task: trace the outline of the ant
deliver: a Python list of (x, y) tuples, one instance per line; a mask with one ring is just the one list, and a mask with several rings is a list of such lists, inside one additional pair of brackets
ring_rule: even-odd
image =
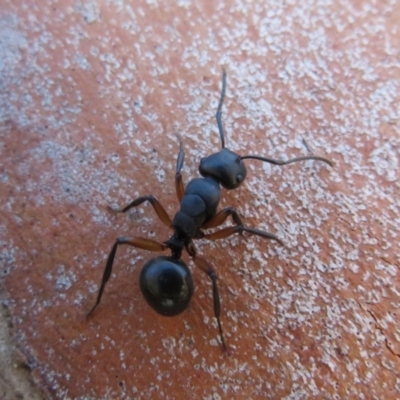
[[(284, 160), (274, 159), (253, 155), (241, 156), (226, 148), (221, 118), (226, 89), (226, 72), (223, 68), (221, 95), (216, 114), (216, 118), (222, 145), (221, 151), (201, 159), (199, 167), (201, 178), (194, 178), (185, 187), (182, 178), (181, 171), (184, 161), (184, 152), (182, 139), (178, 136), (180, 146), (176, 165), (175, 182), (176, 194), (181, 207), (172, 220), (154, 195), (140, 196), (122, 209), (112, 209), (113, 211), (123, 213), (145, 202), (149, 202), (162, 223), (173, 230), (172, 236), (162, 243), (148, 238), (136, 237), (121, 237), (117, 238), (109, 254), (95, 304), (88, 314), (88, 318), (100, 303), (105, 286), (110, 278), (117, 248), (123, 244), (155, 252), (170, 250), (171, 256), (159, 256), (146, 262), (140, 273), (140, 288), (145, 299), (157, 313), (167, 316), (174, 316), (184, 311), (188, 306), (194, 291), (194, 285), (191, 272), (181, 257), (184, 248), (197, 266), (209, 277), (212, 283), (214, 313), (218, 326), (222, 349), (227, 350), (220, 319), (221, 311), (216, 272), (213, 266), (205, 258), (198, 256), (193, 240), (201, 238), (214, 240), (226, 238), (234, 234), (246, 232), (263, 238), (277, 241), (280, 245), (284, 246), (283, 242), (274, 234), (244, 225), (240, 216), (234, 208), (228, 207), (217, 212), (221, 194), (221, 186), (229, 190), (238, 188), (244, 182), (247, 172), (243, 159), (255, 159), (277, 165), (283, 165), (306, 160), (318, 160), (333, 166), (331, 161), (323, 157), (310, 155)], [(204, 230), (220, 227), (229, 217), (233, 220), (233, 225), (206, 234)]]

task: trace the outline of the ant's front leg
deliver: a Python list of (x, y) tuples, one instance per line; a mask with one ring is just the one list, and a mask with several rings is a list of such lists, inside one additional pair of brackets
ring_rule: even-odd
[(106, 284), (110, 278), (112, 271), (113, 264), (117, 248), (120, 245), (126, 244), (127, 245), (151, 251), (164, 251), (169, 247), (165, 244), (149, 239), (145, 238), (125, 237), (119, 237), (115, 242), (109, 254), (103, 276), (101, 284), (95, 305), (92, 308), (87, 315), (88, 318), (92, 314), (99, 304), (101, 300), (104, 289)]
[(125, 207), (121, 209), (115, 209), (109, 206), (109, 209), (115, 212), (124, 213), (130, 209), (139, 205), (146, 201), (148, 201), (151, 205), (159, 218), (167, 227), (172, 228), (172, 221), (164, 208), (158, 200), (152, 195), (142, 196), (134, 200), (129, 204)]
[(177, 137), (179, 141), (180, 147), (180, 149), (178, 155), (176, 167), (175, 181), (175, 185), (177, 197), (179, 202), (181, 202), (184, 195), (185, 190), (184, 185), (182, 179), (181, 170), (183, 166), (184, 160), (184, 154), (183, 143), (181, 138), (178, 134)]

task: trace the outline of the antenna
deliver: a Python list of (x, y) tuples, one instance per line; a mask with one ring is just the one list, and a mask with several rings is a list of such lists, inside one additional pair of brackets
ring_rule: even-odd
[(221, 95), (216, 114), (216, 118), (220, 136), (222, 145), (222, 148), (225, 148), (225, 144), (224, 135), (221, 117), (222, 115), (222, 107), (225, 96), (226, 88), (226, 72), (224, 68), (223, 69), (222, 82), (222, 86)]

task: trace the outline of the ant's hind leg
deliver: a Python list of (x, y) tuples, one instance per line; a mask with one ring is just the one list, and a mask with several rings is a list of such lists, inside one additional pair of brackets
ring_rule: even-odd
[(166, 244), (160, 243), (153, 240), (144, 238), (126, 237), (119, 237), (115, 242), (109, 254), (104, 272), (101, 284), (95, 305), (92, 308), (87, 315), (88, 318), (92, 314), (99, 304), (101, 300), (104, 289), (106, 284), (110, 278), (114, 261), (115, 256), (118, 246), (124, 244), (143, 249), (151, 251), (165, 251), (168, 247)]
[(217, 321), (220, 337), (222, 345), (224, 351), (228, 350), (227, 349), (224, 338), (220, 318), (221, 311), (220, 300), (218, 289), (217, 280), (218, 278), (215, 270), (209, 262), (203, 258), (196, 256), (192, 256), (194, 261), (195, 265), (208, 275), (212, 282), (213, 294), (213, 298), (214, 314)]

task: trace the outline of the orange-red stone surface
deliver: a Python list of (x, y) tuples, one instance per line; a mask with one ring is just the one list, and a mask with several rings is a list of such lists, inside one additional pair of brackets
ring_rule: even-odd
[[(1, 205), (0, 255), (2, 280), (15, 331), (14, 339), (36, 382), (51, 399), (299, 399), (400, 398), (400, 332), (399, 195), (400, 105), (399, 2), (383, 1), (291, 2), (224, 2), (90, 1), (20, 2), (1, 0), (0, 187)], [(175, 134), (181, 134), (186, 154), (183, 176), (185, 182), (196, 176), (200, 158), (221, 148), (214, 116), (220, 95), (222, 65), (227, 69), (227, 95), (223, 111), (227, 147), (239, 153), (284, 158), (308, 154), (303, 139), (314, 153), (333, 159), (335, 168), (313, 161), (280, 167), (249, 160), (247, 181), (236, 191), (224, 192), (221, 206), (234, 206), (248, 225), (276, 233), (286, 246), (246, 235), (214, 242), (196, 241), (198, 251), (218, 269), (224, 332), (230, 351), (223, 354), (213, 313), (210, 280), (185, 256), (197, 284), (193, 302), (183, 314), (173, 318), (160, 317), (144, 302), (137, 284), (141, 266), (156, 254), (130, 248), (118, 248), (113, 273), (100, 305), (90, 320), (84, 318), (94, 303), (107, 256), (116, 237), (130, 235), (166, 240), (172, 232), (160, 223), (151, 207), (144, 205), (124, 215), (111, 213), (106, 206), (123, 206), (139, 195), (154, 194), (172, 217), (178, 208), (174, 185), (175, 163), (179, 146)]]

